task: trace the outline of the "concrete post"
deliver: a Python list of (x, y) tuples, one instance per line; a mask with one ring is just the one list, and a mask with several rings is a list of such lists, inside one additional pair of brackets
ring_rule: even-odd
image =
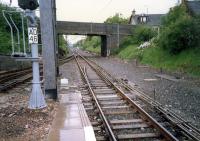
[(42, 53), (44, 60), (44, 66), (45, 70), (44, 74), (45, 82), (45, 91), (46, 95), (50, 97), (50, 98), (57, 99), (57, 88), (56, 69), (57, 64), (56, 57), (56, 46), (55, 27), (55, 1), (53, 0), (40, 0), (40, 21), (41, 33), (43, 49)]

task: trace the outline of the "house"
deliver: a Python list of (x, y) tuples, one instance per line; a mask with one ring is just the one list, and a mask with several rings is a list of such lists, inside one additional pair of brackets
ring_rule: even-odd
[(200, 16), (200, 1), (199, 0), (195, 0), (191, 1), (183, 0), (182, 3), (183, 4), (185, 4), (187, 8), (191, 15), (198, 16)]
[(132, 12), (131, 18), (130, 16), (129, 24), (136, 25), (140, 25), (142, 24), (154, 27), (159, 27), (161, 24), (161, 18), (166, 14), (136, 14), (136, 12), (134, 9)]

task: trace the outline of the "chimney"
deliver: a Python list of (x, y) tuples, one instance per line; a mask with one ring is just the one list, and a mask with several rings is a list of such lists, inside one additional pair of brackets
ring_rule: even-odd
[(136, 13), (135, 8), (132, 12), (132, 13), (129, 23), (133, 25), (136, 25), (136, 22), (135, 19), (136, 21), (135, 17)]
[(136, 12), (135, 9), (132, 11), (132, 17), (134, 17)]

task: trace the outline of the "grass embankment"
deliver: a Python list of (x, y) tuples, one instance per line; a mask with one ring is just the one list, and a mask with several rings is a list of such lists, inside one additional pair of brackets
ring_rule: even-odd
[[(174, 7), (170, 9), (169, 13), (168, 13), (161, 19), (162, 23), (160, 27), (160, 33), (158, 37), (150, 28), (146, 27), (136, 27), (135, 32), (133, 36), (127, 38), (124, 43), (121, 44), (121, 48), (116, 55), (123, 59), (137, 59), (143, 64), (147, 64), (153, 67), (157, 68), (161, 68), (164, 70), (175, 72), (185, 73), (200, 77), (200, 19), (200, 15), (193, 15), (188, 12), (191, 9), (187, 9), (187, 7), (184, 3)], [(153, 37), (155, 38), (151, 42), (151, 46), (147, 48), (141, 49), (137, 49), (138, 45), (146, 41), (148, 41)]]
[(93, 37), (90, 36), (86, 38), (87, 39), (82, 40), (76, 44), (78, 45), (76, 46), (79, 46), (84, 50), (91, 52), (93, 52), (99, 54), (100, 54), (101, 50), (101, 46), (100, 48), (101, 44), (101, 38), (97, 36), (93, 36)]
[(67, 56), (66, 55), (69, 53), (68, 46), (69, 46), (67, 41), (64, 37), (63, 35), (59, 35), (59, 47), (58, 48), (59, 58), (63, 58)]
[(97, 54), (100, 54), (101, 50), (101, 48), (99, 47), (87, 46), (89, 47), (85, 48), (86, 51), (93, 52)]
[(170, 54), (166, 51), (159, 47), (153, 46), (148, 48), (142, 49), (137, 49), (137, 45), (130, 45), (128, 46), (120, 51), (120, 52), (116, 55), (122, 59), (130, 60), (133, 59), (137, 59), (141, 62), (140, 63), (149, 65), (155, 68), (161, 68), (165, 70), (173, 72), (176, 71), (189, 74), (193, 76), (200, 76), (200, 50), (196, 48), (196, 49), (185, 50), (180, 53), (176, 55), (172, 55)]

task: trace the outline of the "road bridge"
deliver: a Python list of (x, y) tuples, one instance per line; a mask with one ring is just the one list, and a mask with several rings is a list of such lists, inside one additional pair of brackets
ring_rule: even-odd
[(108, 50), (112, 50), (114, 48), (119, 47), (119, 45), (123, 37), (127, 36), (132, 34), (132, 29), (135, 27), (132, 25), (127, 25), (115, 24), (99, 23), (81, 22), (60, 21), (59, 21), (57, 21), (56, 24), (56, 30), (57, 34), (77, 35), (99, 36), (101, 36), (101, 40), (102, 44), (101, 45), (101, 55), (105, 57), (107, 54)]

